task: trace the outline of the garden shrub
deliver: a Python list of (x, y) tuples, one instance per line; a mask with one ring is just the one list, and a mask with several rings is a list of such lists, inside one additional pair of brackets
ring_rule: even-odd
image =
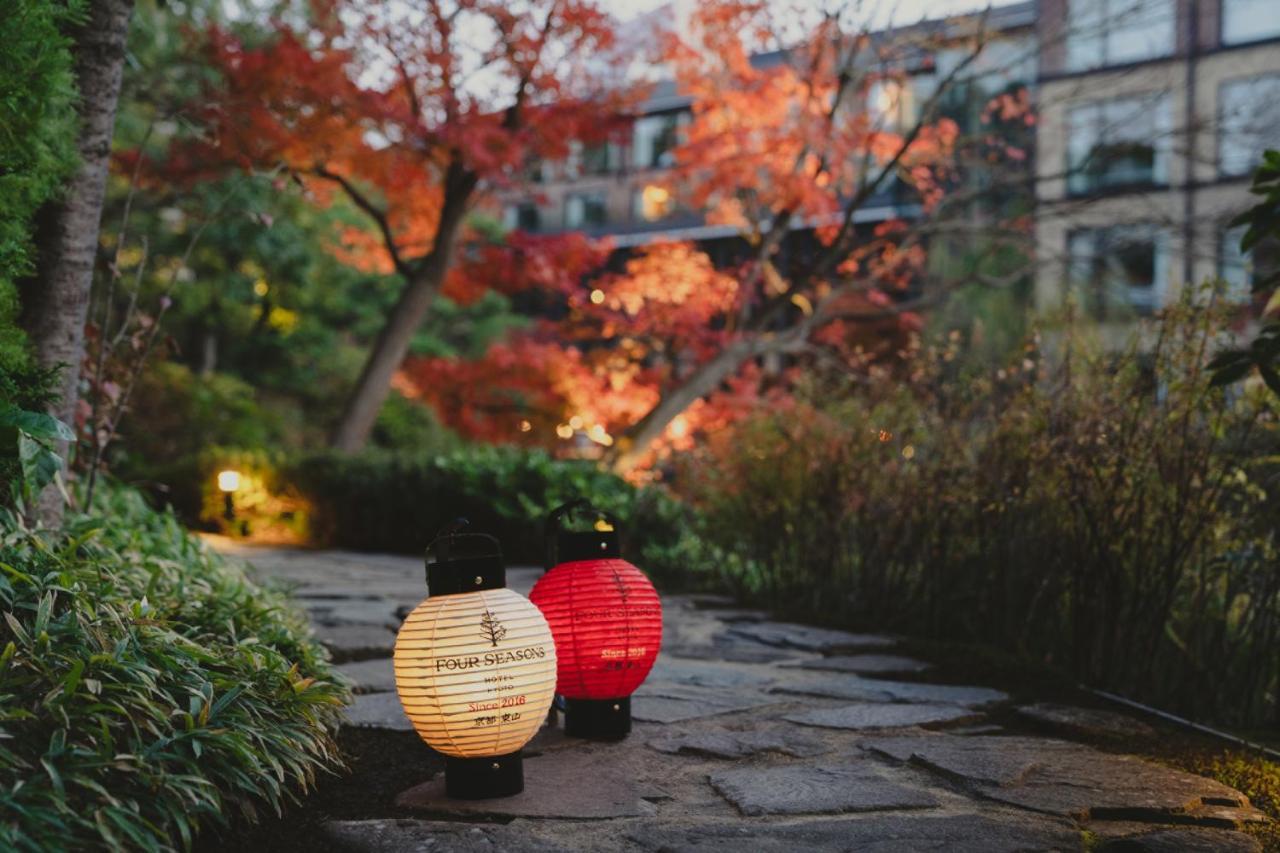
[(1067, 669), (1080, 679), (1207, 718), (1242, 724), (1275, 723), (1280, 675), (1280, 566), (1277, 549), (1277, 412), (1260, 388), (1229, 398), (1210, 386), (1205, 364), (1216, 346), (1223, 316), (1188, 303), (1172, 308), (1142, 343), (1120, 354), (1093, 349), (1071, 330), (1056, 340), (1054, 358), (1045, 358), (1033, 342), (1015, 363), (995, 371), (966, 369), (955, 340), (925, 352), (905, 368), (877, 371), (863, 382), (817, 382), (788, 410), (772, 410), (718, 435), (684, 462), (674, 481), (703, 514), (705, 535), (743, 558), (734, 582), (747, 595), (802, 615), (936, 637), (989, 643)]
[[(0, 6), (0, 32), (4, 33), (4, 48), (0, 53), (0, 407), (39, 413), (52, 398), (57, 371), (40, 368), (30, 353), (28, 341), (18, 323), (20, 312), (17, 282), (34, 271), (35, 254), (31, 240), (34, 215), (41, 205), (52, 198), (75, 163), (75, 96), (70, 41), (61, 31), (83, 13), (83, 3), (57, 3), (46, 0), (9, 0)], [(4, 435), (0, 456), (0, 503), (8, 502), (21, 473), (15, 442)]]
[(208, 469), (217, 463), (208, 448), (261, 448), (279, 445), (283, 431), (280, 421), (258, 403), (254, 389), (242, 380), (223, 374), (199, 375), (182, 364), (162, 361), (151, 364), (142, 374), (127, 415), (122, 422), (121, 435), (109, 460), (113, 474), (145, 490), (158, 505), (171, 505), (182, 517), (194, 522), (202, 515)]
[(346, 690), (335, 683), (321, 647), (308, 638), (304, 618), (290, 608), (282, 595), (256, 587), (234, 566), (203, 548), (171, 515), (152, 512), (137, 492), (109, 485), (101, 490), (91, 515), (69, 515), (62, 533), (30, 533), (11, 515), (4, 519), (0, 544), (0, 812), (0, 848), (8, 850), (115, 849), (165, 850), (190, 846), (196, 831), (268, 808), (276, 811), (314, 784), (317, 775), (340, 766), (334, 739)]
[(543, 451), (481, 445), (439, 455), (373, 450), (354, 455), (335, 452), (306, 454), (289, 460), (283, 479), (296, 488), (309, 507), (312, 543), (356, 549), (420, 554), (441, 528), (459, 518), (466, 518), (474, 529), (498, 536), (509, 561), (538, 564), (544, 560), (544, 522), (550, 509), (581, 496), (620, 517), (628, 554), (646, 570), (676, 580), (683, 570), (682, 562), (697, 546), (689, 511), (658, 489), (639, 489), (590, 462), (558, 460)]
[(84, 2), (51, 2), (47, 0), (7, 0), (0, 8), (0, 32), (4, 33), (5, 50), (0, 53), (0, 363), (11, 357), (23, 344), (4, 328), (12, 310), (16, 280), (34, 271), (34, 253), (31, 244), (32, 221), (38, 208), (55, 194), (75, 164), (75, 92), (70, 41), (62, 30), (84, 14)]

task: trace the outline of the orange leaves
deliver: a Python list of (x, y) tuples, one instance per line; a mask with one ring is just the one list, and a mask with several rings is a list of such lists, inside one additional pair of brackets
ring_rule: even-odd
[(644, 414), (657, 400), (657, 384), (634, 364), (615, 365), (606, 352), (584, 353), (576, 348), (526, 335), (490, 347), (483, 357), (472, 361), (453, 358), (409, 358), (396, 378), (396, 386), (408, 396), (430, 403), (449, 426), (472, 438), (488, 441), (550, 447), (562, 446), (564, 439), (556, 430), (572, 423), (574, 432), (601, 437), (623, 429)]
[(374, 0), (312, 0), (312, 14), (278, 26), (268, 39), (249, 44), (230, 31), (211, 26), (198, 44), (218, 73), (194, 109), (204, 123), (204, 136), (170, 151), (169, 172), (171, 178), (196, 179), (227, 168), (286, 169), (306, 183), (317, 205), (345, 196), (366, 218), (368, 237), (345, 233), (335, 253), (367, 270), (393, 269), (392, 253), (410, 262), (432, 252), (445, 210), (451, 233), (475, 199), (475, 186), (503, 186), (521, 180), (525, 163), (531, 158), (564, 156), (570, 141), (612, 133), (636, 92), (607, 84), (614, 78), (601, 53), (613, 45), (613, 19), (588, 0), (532, 0), (516, 5), (486, 0), (456, 0), (449, 4), (390, 4)]
[[(762, 234), (781, 213), (817, 227), (833, 219), (864, 187), (888, 168), (916, 187), (927, 210), (937, 204), (960, 132), (953, 120), (919, 116), (912, 77), (880, 46), (878, 59), (862, 33), (842, 32), (836, 19), (822, 18), (797, 39), (798, 20), (776, 18), (769, 4), (736, 0), (707, 0), (695, 12), (687, 41), (671, 35), (665, 58), (674, 66), (679, 86), (693, 98), (693, 118), (676, 153), (677, 168), (671, 184), (690, 206), (707, 209), (710, 222), (737, 226), (745, 235)], [(785, 44), (785, 49), (752, 58), (753, 51)], [(775, 25), (792, 29), (789, 38), (774, 30)]]
[(707, 255), (688, 243), (660, 243), (646, 247), (627, 262), (623, 273), (604, 276), (594, 284), (603, 296), (598, 304), (582, 292), (577, 293), (572, 304), (598, 325), (601, 337), (612, 338), (621, 335), (674, 341), (697, 352), (713, 345), (721, 337), (713, 331), (714, 320), (735, 309), (739, 285), (735, 278), (715, 269)]

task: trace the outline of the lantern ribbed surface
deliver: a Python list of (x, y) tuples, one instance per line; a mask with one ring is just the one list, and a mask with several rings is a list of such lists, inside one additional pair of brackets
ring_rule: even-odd
[(519, 750), (538, 730), (548, 713), (555, 692), (556, 650), (547, 621), (531, 602), (508, 588), (428, 597), (406, 618), (397, 636), (394, 653), (395, 680), (403, 708), (420, 736), (437, 751), (459, 759), (503, 755)]
[(622, 559), (595, 559), (561, 563), (537, 581), (529, 598), (543, 612), (554, 636), (558, 653), (557, 692), (569, 699), (611, 699), (629, 696), (645, 680), (659, 652), (662, 632), (661, 602), (653, 585), (639, 569)]

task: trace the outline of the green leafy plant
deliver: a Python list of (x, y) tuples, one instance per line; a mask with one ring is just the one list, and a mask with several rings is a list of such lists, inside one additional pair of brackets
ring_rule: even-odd
[(28, 503), (56, 478), (62, 467), (62, 459), (56, 448), (56, 442), (74, 440), (74, 433), (67, 425), (47, 414), (23, 410), (12, 404), (0, 404), (0, 458), (15, 460), (21, 476), (17, 479), (14, 498)]
[(304, 620), (279, 594), (249, 583), (238, 566), (219, 558), (186, 532), (172, 515), (152, 512), (136, 492), (110, 486), (100, 491), (91, 513), (71, 516), (60, 533), (26, 531), (14, 516), (5, 517), (0, 537), (0, 848), (32, 852), (69, 849), (164, 850), (190, 847), (198, 830), (267, 808), (276, 811), (313, 785), (318, 775), (341, 766), (334, 739), (346, 691), (334, 679), (321, 648), (308, 638)]
[(1198, 716), (1241, 725), (1274, 724), (1280, 690), (1280, 584), (1276, 490), (1280, 440), (1275, 401), (1264, 389), (1246, 389), (1230, 401), (1210, 383), (1206, 363), (1227, 324), (1229, 309), (1198, 306), (1192, 293), (1123, 352), (1091, 347), (1085, 329), (1068, 329), (1056, 337), (1054, 357), (1044, 357), (1033, 339), (1017, 359), (996, 369), (966, 365), (959, 340), (942, 340), (898, 370), (876, 370), (863, 381), (817, 377), (795, 407), (774, 408), (717, 435), (683, 462), (672, 482), (700, 511), (703, 536), (741, 558), (727, 575), (742, 594), (802, 618), (996, 646), (1023, 659), (1053, 664), (1077, 679)]
[[(1280, 320), (1273, 316), (1262, 327), (1249, 346), (1227, 348), (1220, 352), (1210, 364), (1215, 385), (1225, 385), (1240, 381), (1255, 367), (1273, 393), (1280, 397)], [(1261, 198), (1259, 202), (1230, 222), (1234, 226), (1247, 226), (1241, 242), (1241, 250), (1249, 253), (1265, 240), (1280, 239), (1280, 151), (1268, 150), (1254, 175), (1251, 193)], [(1253, 277), (1251, 289), (1254, 294), (1275, 291), (1265, 310), (1266, 315), (1280, 311), (1280, 268)]]
[[(638, 488), (586, 461), (558, 460), (541, 451), (479, 446), (437, 454), (373, 450), (358, 454), (323, 451), (285, 457), (271, 473), (262, 468), (264, 457), (258, 454), (257, 478), (278, 497), (297, 501), (297, 513), (309, 516), (297, 526), (309, 531), (311, 544), (363, 550), (421, 554), (438, 530), (462, 516), (474, 527), (499, 537), (508, 560), (538, 564), (544, 559), (544, 525), (548, 512), (562, 503), (584, 496), (622, 521), (626, 551), (645, 570), (677, 583), (697, 583), (688, 562), (700, 546), (693, 513), (659, 488)], [(251, 529), (260, 521), (249, 516)], [(218, 458), (234, 458), (228, 451)]]

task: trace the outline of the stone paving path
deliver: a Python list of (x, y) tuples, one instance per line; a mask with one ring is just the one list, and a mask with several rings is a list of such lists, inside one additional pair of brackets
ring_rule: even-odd
[[(986, 852), (1096, 849), (1119, 851), (1258, 851), (1261, 846), (1239, 828), (1266, 818), (1236, 791), (1213, 781), (1065, 739), (1083, 731), (1143, 739), (1153, 732), (1144, 722), (1108, 712), (1037, 704), (1016, 709), (1019, 715), (1062, 737), (1010, 732), (994, 720), (1010, 718), (1011, 699), (996, 689), (929, 683), (928, 664), (896, 654), (894, 639), (782, 623), (709, 596), (664, 596), (664, 653), (634, 700), (635, 731), (622, 743), (604, 744), (570, 740), (556, 727), (545, 727), (526, 749), (526, 792), (504, 800), (465, 802), (444, 799), (440, 774), (407, 789), (366, 820), (327, 820), (320, 829), (332, 849), (380, 851), (458, 850), (563, 851), (742, 851), (855, 850), (882, 853), (933, 850)], [(411, 731), (395, 696), (390, 657), (396, 626), (425, 593), (421, 561), (397, 556), (250, 548), (218, 541), (216, 547), (247, 558), (260, 577), (287, 583), (358, 693), (347, 724), (372, 730)], [(508, 571), (509, 585), (526, 595), (540, 572), (517, 568)]]

